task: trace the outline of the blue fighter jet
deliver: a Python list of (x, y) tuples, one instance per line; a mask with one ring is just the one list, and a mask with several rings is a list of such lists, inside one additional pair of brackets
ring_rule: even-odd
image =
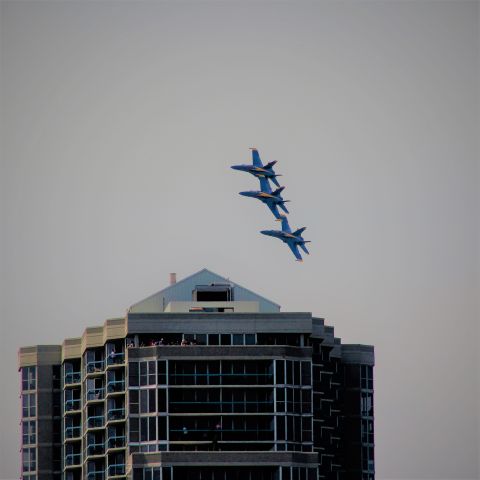
[(286, 216), (278, 211), (279, 206), (285, 213), (289, 213), (287, 209), (284, 204), (289, 201), (282, 198), (281, 193), (285, 187), (281, 187), (272, 192), (268, 179), (260, 178), (261, 191), (248, 191), (240, 192), (240, 195), (258, 199), (267, 205), (270, 210), (271, 210), (277, 221), (281, 221)]
[(302, 234), (306, 227), (301, 228), (296, 230), (292, 232), (286, 217), (282, 218), (282, 231), (272, 230), (264, 230), (260, 232), (265, 235), (274, 237), (278, 238), (288, 245), (291, 250), (296, 258), (296, 260), (302, 262), (303, 260), (298, 248), (299, 246), (306, 254), (310, 254), (306, 247), (304, 243), (311, 243), (303, 239)]
[(278, 161), (273, 161), (269, 163), (264, 166), (261, 160), (257, 148), (251, 148), (252, 152), (252, 165), (235, 165), (231, 167), (233, 169), (247, 172), (251, 174), (260, 179), (262, 178), (266, 178), (273, 182), (277, 187), (281, 187), (276, 178), (278, 175), (274, 172), (273, 167)]

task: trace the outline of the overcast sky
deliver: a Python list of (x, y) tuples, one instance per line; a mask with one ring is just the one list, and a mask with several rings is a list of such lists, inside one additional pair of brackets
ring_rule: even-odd
[[(51, 2), (1, 2), (2, 161), (1, 316), (0, 479), (19, 478), (19, 387), (16, 352), (23, 345), (59, 343), (126, 311), (128, 306), (167, 285), (169, 271), (181, 278), (205, 266), (281, 304), (284, 311), (310, 311), (325, 318), (344, 342), (376, 345), (376, 462), (378, 479), (478, 479), (478, 341), (478, 225), (478, 109), (479, 59), (478, 3), (473, 1), (403, 2)], [(277, 160), (286, 199), (291, 199), (291, 227), (307, 226), (305, 238), (311, 240), (311, 255), (300, 265), (281, 242), (258, 233), (277, 226), (266, 207), (237, 193), (258, 186), (253, 177), (229, 169), (229, 165), (249, 162), (249, 146), (257, 145), (264, 161)]]

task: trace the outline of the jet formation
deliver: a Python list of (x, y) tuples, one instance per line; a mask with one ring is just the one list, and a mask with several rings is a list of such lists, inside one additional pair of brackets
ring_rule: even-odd
[[(251, 174), (259, 180), (260, 186), (260, 190), (256, 190), (239, 192), (240, 195), (257, 199), (266, 205), (274, 215), (276, 221), (281, 221), (282, 226), (282, 230), (264, 230), (260, 232), (265, 235), (274, 237), (279, 239), (288, 245), (295, 257), (297, 261), (304, 261), (298, 247), (305, 253), (309, 254), (305, 244), (310, 242), (303, 239), (302, 234), (306, 227), (301, 228), (292, 232), (288, 220), (286, 216), (289, 212), (285, 205), (290, 200), (284, 200), (281, 194), (285, 187), (279, 185), (277, 177), (282, 176), (275, 172), (273, 168), (277, 161), (273, 161), (263, 166), (259, 153), (256, 148), (251, 148), (252, 152), (252, 164), (237, 165), (231, 166), (232, 169), (246, 172)], [(269, 182), (272, 182), (277, 188), (273, 191)]]

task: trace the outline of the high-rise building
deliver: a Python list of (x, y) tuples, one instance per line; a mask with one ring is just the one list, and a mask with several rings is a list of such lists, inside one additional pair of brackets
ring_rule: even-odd
[(310, 313), (280, 312), (279, 305), (225, 278), (205, 269), (179, 282), (172, 275), (170, 286), (130, 307), (125, 317), (107, 320), (103, 326), (86, 328), (82, 337), (66, 339), (62, 345), (23, 347), (19, 350), (22, 408), (22, 480), (81, 480), (127, 479), (140, 480), (374, 480), (373, 376), (374, 352), (371, 346), (341, 344), (331, 327)]

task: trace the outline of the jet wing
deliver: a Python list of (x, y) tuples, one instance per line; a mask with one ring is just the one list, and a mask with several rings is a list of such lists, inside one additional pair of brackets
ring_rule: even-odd
[(269, 208), (277, 220), (282, 220), (284, 217), (279, 212), (276, 204), (267, 203), (268, 208)]
[(303, 261), (302, 257), (298, 249), (298, 248), (297, 244), (294, 244), (288, 243), (288, 245), (291, 250), (296, 258), (297, 261)]
[(268, 193), (272, 193), (272, 191), (268, 180), (264, 177), (259, 177), (260, 187), (262, 192)]
[(291, 233), (291, 228), (290, 228), (288, 220), (286, 216), (285, 215), (282, 219), (282, 231), (285, 233)]
[(252, 148), (252, 157), (253, 165), (256, 167), (264, 168), (262, 163), (258, 152), (259, 151), (254, 148)]

